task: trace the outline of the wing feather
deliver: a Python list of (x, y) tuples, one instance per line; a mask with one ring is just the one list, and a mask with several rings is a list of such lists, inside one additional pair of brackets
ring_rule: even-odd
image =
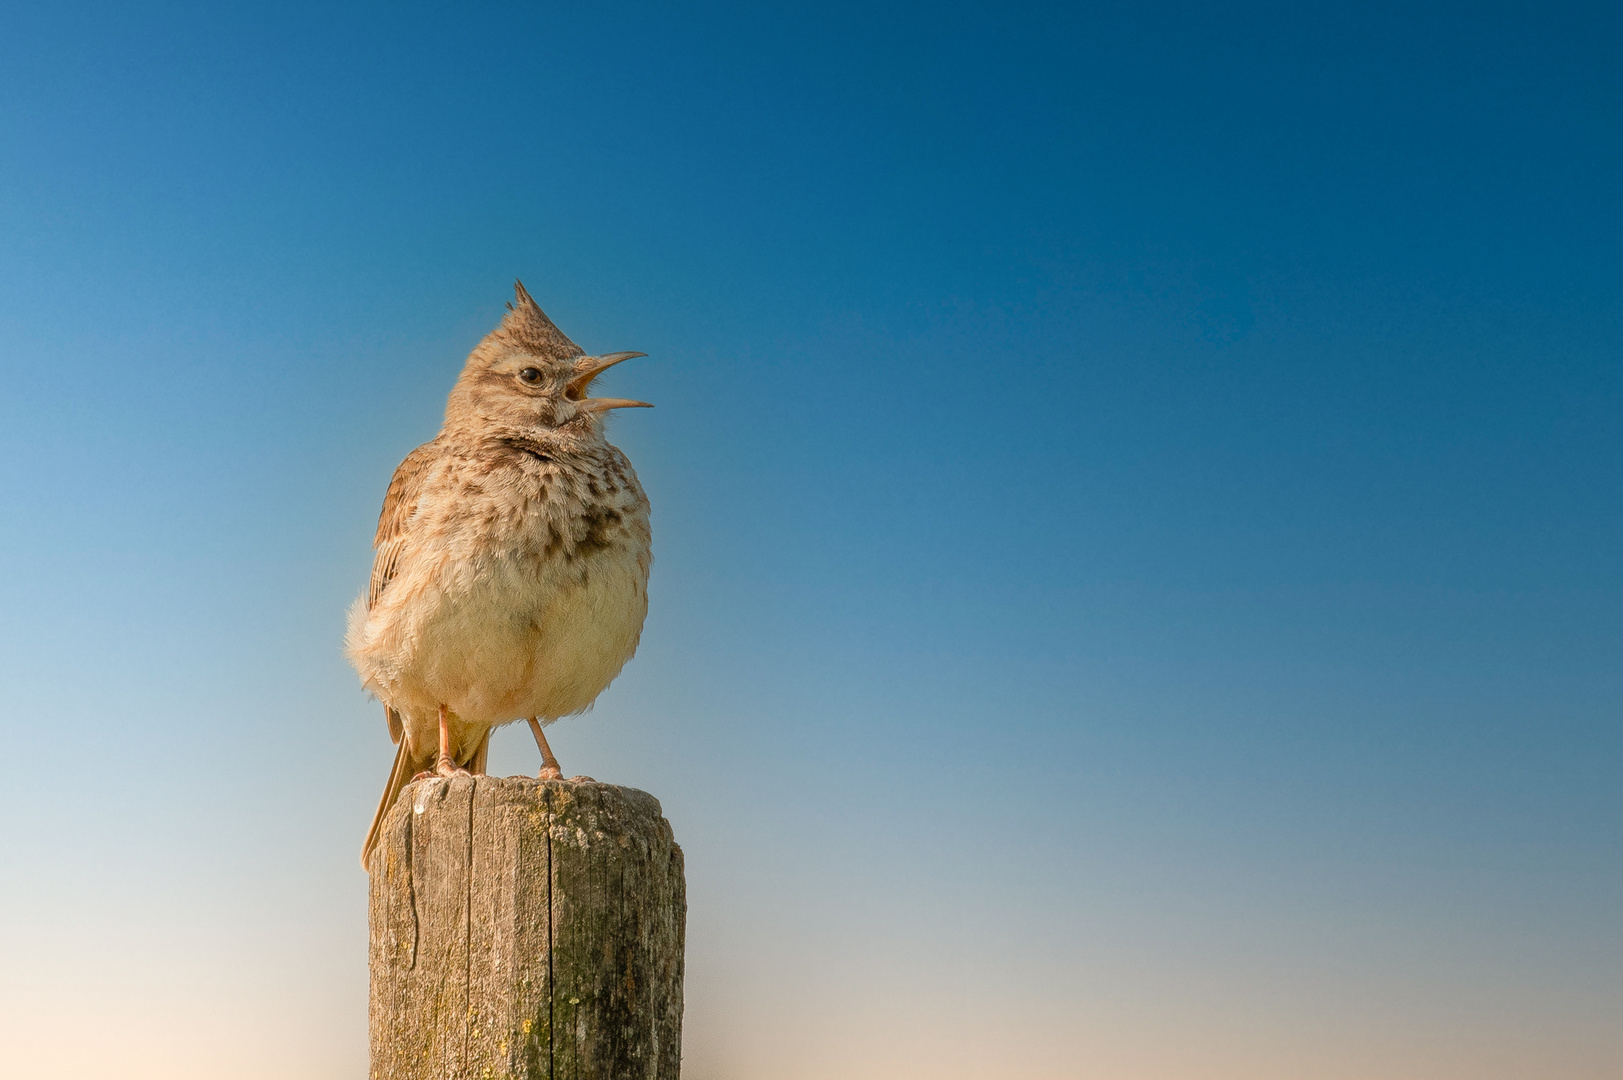
[(417, 448), (403, 460), (394, 473), (385, 496), (374, 541), (375, 554), (367, 601), (368, 611), (374, 606), (396, 571), (398, 557), (404, 544), (406, 528), (417, 508), (423, 483), (439, 453), (438, 438)]

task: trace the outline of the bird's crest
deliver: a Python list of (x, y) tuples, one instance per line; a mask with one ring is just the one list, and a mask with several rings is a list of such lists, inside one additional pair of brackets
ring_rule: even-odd
[(504, 336), (514, 344), (542, 359), (561, 361), (571, 360), (584, 355), (584, 351), (555, 326), (530, 295), (520, 281), (514, 281), (516, 303), (508, 305), (509, 311), (491, 337)]

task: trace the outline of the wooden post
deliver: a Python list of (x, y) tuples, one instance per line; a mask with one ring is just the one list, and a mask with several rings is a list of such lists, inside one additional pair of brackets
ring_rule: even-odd
[(388, 814), (370, 863), (371, 1077), (375, 1080), (677, 1080), (679, 1074), (685, 904), (683, 857), (656, 799), (638, 790), (589, 782), (474, 777), (422, 780), (407, 787)]

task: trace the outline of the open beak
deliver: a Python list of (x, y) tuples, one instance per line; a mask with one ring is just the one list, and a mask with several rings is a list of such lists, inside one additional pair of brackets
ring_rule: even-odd
[[(641, 352), (630, 351), (607, 354), (600, 356), (589, 356), (583, 357), (575, 362), (575, 374), (566, 387), (566, 396), (572, 400), (579, 401), (583, 399), (591, 382), (610, 367), (629, 359), (647, 356)], [(646, 403), (622, 401), (615, 405), (602, 406), (605, 408), (621, 407), (627, 405), (642, 405)], [(612, 399), (598, 399), (606, 401)]]
[(637, 407), (653, 407), (652, 403), (627, 399), (609, 398), (588, 398), (577, 402), (577, 412), (590, 413), (600, 412), (618, 408)]

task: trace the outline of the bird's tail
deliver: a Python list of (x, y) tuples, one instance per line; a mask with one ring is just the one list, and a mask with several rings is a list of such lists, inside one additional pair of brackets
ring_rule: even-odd
[(424, 764), (413, 757), (409, 739), (401, 738), (399, 742), (395, 759), (386, 786), (365, 840), (361, 856), (362, 867), (369, 870), (369, 858), (378, 840), (383, 819), (403, 789)]
[[(426, 757), (420, 758), (412, 754), (411, 739), (403, 737), (398, 740), (397, 753), (384, 791), (365, 840), (361, 856), (362, 867), (370, 872), (369, 863), (371, 854), (378, 840), (383, 820), (404, 788), (417, 773), (433, 765), (437, 752), (432, 752)], [(466, 760), (458, 762), (476, 775), (484, 775), (492, 732), (487, 729), (482, 739), (476, 744)]]

